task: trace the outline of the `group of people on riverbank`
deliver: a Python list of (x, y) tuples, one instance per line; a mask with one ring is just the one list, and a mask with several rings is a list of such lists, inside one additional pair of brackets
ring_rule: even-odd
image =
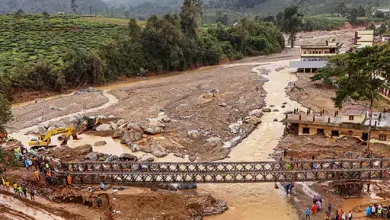
[[(332, 217), (331, 211), (332, 213), (332, 207), (329, 203), (325, 213), (325, 219), (328, 220), (352, 220), (353, 217), (352, 212), (353, 211), (349, 211), (349, 213), (344, 212), (342, 209), (336, 210)], [(322, 210), (322, 199), (319, 195), (315, 195), (313, 198), (313, 203), (311, 208), (307, 207), (305, 211), (305, 218), (307, 219), (311, 219), (311, 215), (314, 215), (321, 210)]]
[(386, 204), (387, 205), (382, 206), (382, 204), (375, 204), (373, 205), (369, 205), (366, 209), (366, 217), (375, 218), (390, 218), (390, 205)]
[(16, 182), (11, 185), (9, 180), (2, 177), (1, 176), (0, 189), (2, 189), (9, 192), (11, 189), (12, 188), (15, 195), (16, 196), (24, 197), (27, 198), (27, 193), (29, 193), (31, 200), (35, 200), (36, 190), (34, 186), (30, 184), (20, 185)]

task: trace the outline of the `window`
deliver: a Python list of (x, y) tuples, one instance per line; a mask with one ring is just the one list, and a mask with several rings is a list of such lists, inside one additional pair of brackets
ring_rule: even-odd
[(325, 135), (324, 129), (317, 129), (317, 135)]
[(362, 140), (367, 141), (368, 139), (368, 133), (362, 133)]
[(351, 136), (353, 135), (353, 131), (348, 131), (348, 135)]
[(321, 52), (320, 50), (319, 54), (323, 53)]
[(349, 116), (349, 120), (353, 121), (354, 120), (354, 116)]
[(304, 127), (302, 133), (305, 134), (309, 134), (310, 132), (310, 128)]
[(387, 139), (385, 134), (380, 134), (379, 136), (379, 140), (382, 141), (386, 141)]
[(331, 135), (331, 136), (335, 136), (338, 137), (339, 135), (339, 131), (337, 130), (332, 130)]

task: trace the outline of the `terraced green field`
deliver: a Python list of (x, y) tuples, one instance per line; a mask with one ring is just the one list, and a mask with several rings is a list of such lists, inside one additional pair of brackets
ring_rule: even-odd
[(69, 49), (76, 48), (80, 48), (91, 49), (96, 48), (109, 41), (116, 32), (124, 30), (125, 26), (106, 22), (99, 22), (92, 19), (85, 20), (76, 16), (67, 16), (65, 20), (61, 15), (50, 16), (48, 20), (39, 15), (24, 15), (21, 19), (17, 19), (13, 16), (0, 16), (0, 71), (5, 71), (21, 62), (36, 62), (41, 59), (45, 59), (56, 65), (60, 65), (63, 63), (62, 59)]

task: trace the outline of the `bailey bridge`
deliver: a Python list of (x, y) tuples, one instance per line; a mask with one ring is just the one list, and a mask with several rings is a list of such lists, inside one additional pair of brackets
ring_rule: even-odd
[(124, 162), (93, 162), (63, 163), (57, 172), (58, 178), (64, 178), (68, 175), (72, 176), (74, 183), (85, 184), (94, 184), (102, 182), (113, 184), (161, 183), (236, 183), (271, 182), (294, 182), (317, 181), (359, 181), (382, 180), (389, 179), (390, 165), (390, 158), (384, 159), (352, 159), (330, 160), (288, 161), (270, 161), (248, 162), (213, 162), (181, 163), (160, 162), (150, 163)]

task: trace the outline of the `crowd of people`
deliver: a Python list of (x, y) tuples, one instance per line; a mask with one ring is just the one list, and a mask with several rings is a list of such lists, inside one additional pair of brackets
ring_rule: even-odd
[(382, 204), (376, 204), (372, 205), (369, 205), (366, 209), (366, 216), (372, 218), (390, 218), (390, 205), (387, 204), (383, 206)]

